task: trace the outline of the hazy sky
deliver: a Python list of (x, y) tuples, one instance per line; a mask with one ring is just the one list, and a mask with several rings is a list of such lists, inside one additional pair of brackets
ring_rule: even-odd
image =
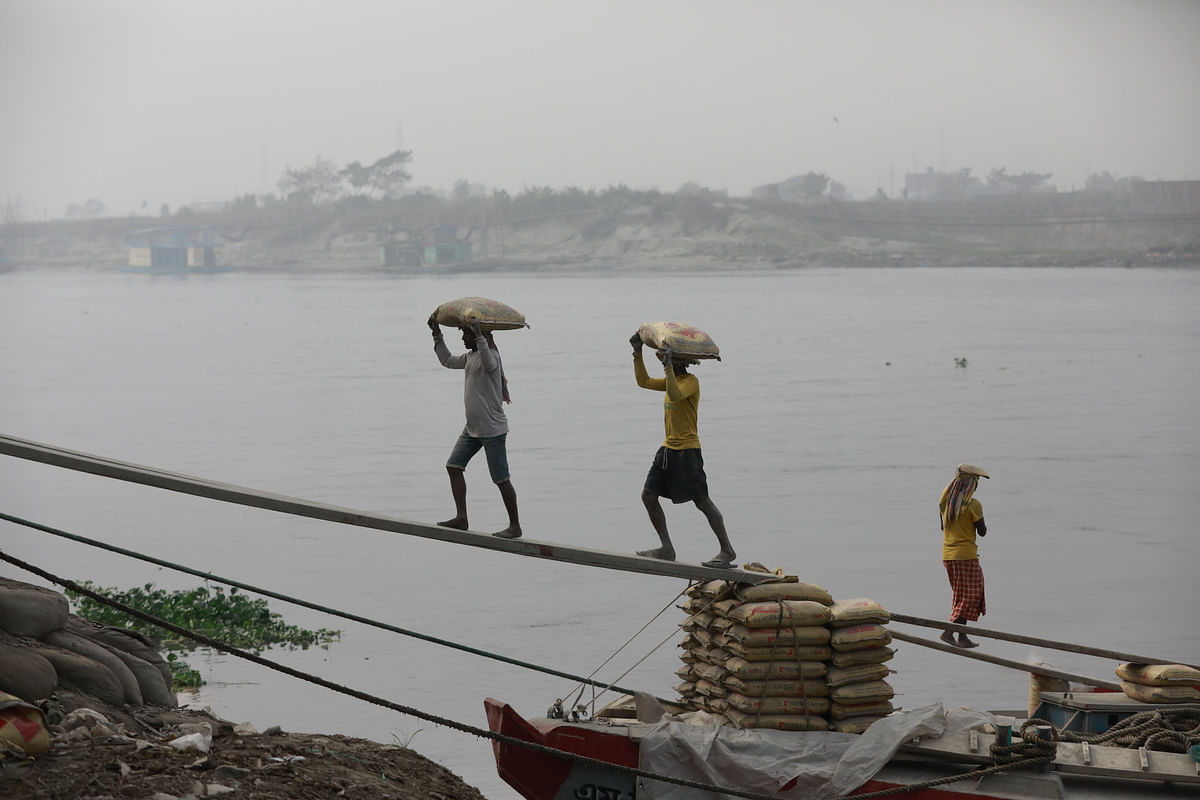
[(369, 163), (401, 146), (413, 151), (414, 184), (448, 190), (458, 178), (515, 193), (528, 186), (601, 188), (618, 183), (670, 191), (689, 181), (741, 195), (754, 186), (812, 170), (823, 171), (861, 197), (902, 188), (904, 172), (934, 168), (1052, 172), (1060, 190), (1081, 185), (1091, 170), (1156, 179), (1200, 178), (1200, 0), (638, 0), (478, 0), (278, 0), (0, 0), (0, 202), (18, 202), (25, 220), (62, 216), (67, 204), (98, 198), (114, 213), (273, 191), (284, 167), (309, 165), (315, 157)]

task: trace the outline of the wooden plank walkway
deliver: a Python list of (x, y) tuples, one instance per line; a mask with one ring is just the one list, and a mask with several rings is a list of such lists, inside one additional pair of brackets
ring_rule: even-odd
[(514, 540), (499, 539), (487, 533), (460, 531), (432, 524), (383, 515), (286, 496), (97, 456), (0, 434), (0, 454), (6, 455), (82, 472), (230, 503), (343, 524), (408, 535), (513, 554), (601, 568), (694, 580), (722, 579), (758, 583), (773, 579), (772, 575), (735, 569), (716, 569), (689, 562), (668, 562), (636, 555), (576, 547), (525, 538)]

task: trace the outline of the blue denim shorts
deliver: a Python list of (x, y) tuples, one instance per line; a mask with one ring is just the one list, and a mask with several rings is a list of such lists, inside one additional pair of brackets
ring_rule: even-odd
[(483, 438), (470, 436), (464, 431), (459, 437), (446, 463), (446, 467), (464, 470), (471, 459), (481, 448), (484, 450), (491, 478), (494, 483), (501, 484), (510, 478), (506, 449), (506, 434)]

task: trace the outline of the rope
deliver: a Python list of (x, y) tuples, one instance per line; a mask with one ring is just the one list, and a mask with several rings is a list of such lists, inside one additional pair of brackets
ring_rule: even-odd
[(778, 795), (749, 792), (652, 772), (562, 750), (435, 715), (330, 681), (315, 675), (298, 670), (189, 630), (126, 605), (23, 561), (0, 550), (0, 559), (63, 587), (127, 614), (217, 650), (252, 662), (267, 668), (363, 701), (454, 730), (490, 740), (643, 778), (750, 800), (778, 800)]
[(1108, 744), (1126, 748), (1143, 748), (1168, 752), (1186, 753), (1191, 746), (1200, 744), (1200, 711), (1156, 709), (1131, 715), (1110, 726), (1106, 731), (1096, 734), (1089, 734), (1077, 731), (1065, 730), (1059, 732), (1059, 737), (1064, 741), (1094, 744)]
[(516, 659), (363, 617), (248, 584), (212, 574), (74, 534), (0, 512), (1, 519), (38, 530), (104, 550), (202, 578), (206, 580), (227, 585), (373, 627), (542, 673), (633, 695), (634, 691), (611, 684), (606, 685), (594, 680)]
[[(589, 680), (585, 682), (581, 682), (577, 690), (576, 699), (569, 704), (572, 706), (579, 702), (588, 682), (595, 686), (599, 686), (598, 682), (592, 681), (590, 679), (620, 653), (664, 613), (673, 606), (676, 601), (693, 585), (690, 582), (689, 585), (668, 602), (666, 606), (658, 612), (621, 645), (611, 654), (587, 676)], [(613, 686), (610, 684), (601, 691), (599, 695), (593, 695), (591, 702), (592, 711), (594, 711), (595, 704), (598, 698), (603, 696)], [(623, 689), (617, 689), (625, 694), (632, 695), (633, 693)], [(616, 680), (620, 680), (628, 671), (617, 678)], [(572, 689), (567, 695), (576, 692), (576, 689)], [(658, 649), (656, 647), (651, 652)], [(674, 636), (674, 632), (670, 635)]]

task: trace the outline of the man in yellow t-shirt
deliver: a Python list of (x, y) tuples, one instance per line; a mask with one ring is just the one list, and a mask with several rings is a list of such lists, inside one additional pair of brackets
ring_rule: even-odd
[(675, 560), (675, 551), (669, 536), (664, 512), (659, 497), (667, 497), (677, 504), (691, 501), (704, 514), (719, 542), (720, 550), (713, 559), (702, 563), (706, 567), (731, 568), (736, 555), (728, 540), (722, 516), (709, 495), (697, 427), (700, 392), (698, 379), (686, 371), (686, 362), (674, 360), (670, 348), (664, 348), (660, 353), (664, 369), (664, 378), (649, 378), (642, 357), (642, 339), (637, 332), (629, 339), (633, 349), (635, 382), (640, 387), (665, 393), (664, 406), (665, 439), (654, 457), (643, 488), (642, 499), (652, 524), (660, 539), (660, 546), (651, 550), (637, 551), (639, 555), (671, 561)]
[[(943, 491), (939, 501), (939, 520), (943, 535), (942, 557), (953, 593), (951, 621), (964, 626), (968, 620), (976, 621), (986, 613), (984, 578), (979, 562), (976, 536), (985, 536), (987, 531), (981, 502), (973, 497), (980, 477), (990, 478), (983, 470), (968, 464), (960, 464), (956, 469), (956, 475)], [(947, 630), (940, 637), (945, 643), (964, 648), (972, 648), (979, 645), (960, 632), (956, 640), (951, 631)]]

